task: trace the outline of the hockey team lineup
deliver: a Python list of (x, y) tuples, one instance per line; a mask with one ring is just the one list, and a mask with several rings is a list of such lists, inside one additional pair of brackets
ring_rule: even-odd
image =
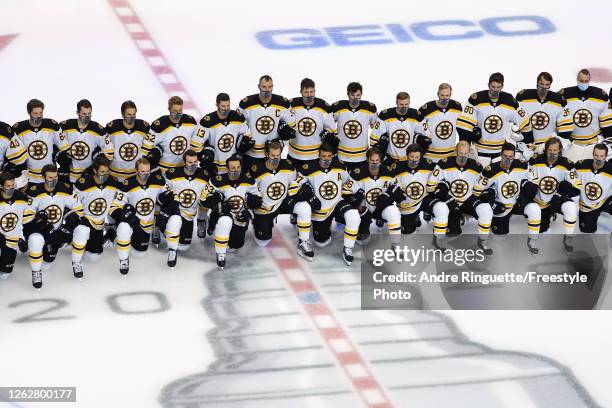
[(341, 257), (348, 266), (352, 263), (355, 240), (364, 245), (369, 239), (371, 224), (386, 225), (392, 240), (415, 232), (424, 220), (432, 222), (433, 246), (444, 251), (444, 236), (461, 234), (462, 217), (471, 216), (478, 220), (478, 247), (490, 256), (489, 233), (508, 234), (510, 217), (515, 213), (527, 217), (529, 252), (538, 254), (537, 235), (548, 230), (554, 214), (562, 214), (564, 250), (572, 252), (571, 241), (579, 218), (580, 232), (595, 233), (600, 213), (611, 212), (609, 147), (612, 131), (612, 112), (606, 92), (589, 84), (590, 72), (584, 68), (577, 74), (577, 86), (551, 92), (552, 76), (545, 72), (538, 75), (537, 88), (520, 91), (516, 98), (503, 91), (504, 76), (496, 72), (489, 77), (489, 89), (472, 94), (465, 108), (452, 98), (452, 85), (442, 82), (437, 91), (438, 99), (413, 109), (408, 92), (398, 92), (395, 106), (378, 112), (375, 104), (363, 99), (363, 85), (352, 81), (347, 87), (347, 99), (330, 104), (315, 96), (315, 82), (307, 77), (300, 83), (301, 96), (290, 100), (273, 93), (273, 79), (265, 74), (258, 82), (259, 92), (243, 99), (233, 111), (229, 94), (221, 93), (216, 98), (217, 109), (199, 120), (183, 112), (183, 100), (175, 95), (168, 100), (168, 113), (150, 124), (137, 117), (137, 104), (128, 100), (121, 105), (122, 117), (103, 126), (92, 120), (92, 105), (86, 98), (77, 103), (77, 118), (58, 122), (44, 117), (44, 103), (34, 98), (27, 103), (28, 119), (11, 126), (2, 122), (3, 169), (2, 176), (2, 278), (9, 277), (18, 251), (28, 254), (35, 288), (42, 287), (42, 270), (49, 268), (61, 247), (71, 245), (74, 277), (83, 278), (83, 253), (96, 260), (107, 242), (117, 247), (120, 274), (128, 274), (130, 256), (144, 256), (150, 242), (159, 247), (163, 235), (168, 249), (167, 267), (175, 268), (179, 252), (190, 248), (195, 223), (199, 239), (212, 235), (219, 268), (226, 266), (226, 254), (242, 248), (249, 225), (253, 226), (256, 243), (263, 248), (270, 242), (275, 218), (286, 213), (298, 230), (297, 254), (311, 262), (315, 255), (310, 238), (311, 232), (315, 246), (324, 247), (331, 242), (332, 220), (344, 226), (344, 246)]

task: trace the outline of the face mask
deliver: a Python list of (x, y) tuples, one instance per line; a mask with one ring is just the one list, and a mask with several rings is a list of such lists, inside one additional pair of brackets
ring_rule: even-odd
[(547, 153), (547, 160), (550, 162), (556, 162), (559, 156), (559, 154), (553, 153)]
[(240, 176), (241, 171), (229, 171), (228, 173), (228, 177), (232, 180), (237, 180)]
[(186, 173), (190, 175), (195, 173), (195, 172), (197, 168), (197, 162), (196, 164), (190, 165), (185, 165), (185, 167), (184, 168)]
[(584, 92), (585, 91), (589, 88), (589, 83), (578, 83), (578, 88), (579, 90)]
[(59, 180), (53, 180), (51, 181), (45, 181), (45, 185), (50, 188), (48, 189), (54, 190), (57, 185), (58, 181)]
[(595, 168), (600, 168), (604, 166), (605, 160), (600, 160), (594, 159), (594, 161), (593, 163)]
[(124, 117), (125, 121), (129, 127), (135, 124), (136, 118), (135, 116), (131, 117)]
[(501, 91), (494, 91), (490, 90), (489, 93), (491, 98), (495, 99), (499, 97)]
[(138, 176), (143, 183), (146, 183), (148, 181), (150, 174), (151, 173), (140, 174), (139, 172)]
[(172, 119), (176, 121), (180, 121), (181, 117), (182, 117), (183, 113), (177, 113), (173, 112), (171, 113), (170, 114)]
[(218, 111), (219, 115), (219, 116), (224, 118), (228, 116), (230, 112), (230, 109), (224, 110), (219, 109)]
[(87, 115), (85, 115), (85, 116), (79, 115), (79, 121), (86, 126), (90, 123), (91, 120), (91, 116)]
[(310, 96), (306, 97), (303, 97), (303, 100), (304, 104), (309, 105), (313, 104), (314, 102), (314, 96)]
[(353, 107), (355, 107), (359, 106), (360, 102), (360, 98), (350, 98), (349, 101), (349, 105)]
[(319, 162), (322, 168), (328, 168), (331, 163), (331, 160), (326, 160), (320, 159)]
[(509, 168), (514, 160), (510, 159), (502, 158), (501, 161), (502, 166), (506, 168)]
[(544, 98), (547, 94), (549, 90), (549, 88), (546, 88), (540, 87), (538, 85), (537, 90), (538, 95)]
[(272, 94), (272, 92), (270, 91), (260, 91), (260, 98), (264, 99), (268, 99), (271, 98)]
[(408, 111), (409, 108), (407, 107), (398, 107), (397, 110), (398, 114), (401, 115), (406, 115)]
[(36, 127), (41, 125), (42, 123), (42, 117), (40, 118), (36, 117), (31, 117), (31, 123)]
[(108, 180), (109, 176), (108, 174), (103, 174), (105, 175), (99, 175), (97, 176), (101, 183), (102, 184), (103, 184)]
[(463, 166), (466, 165), (467, 161), (468, 161), (468, 157), (466, 156), (457, 156), (456, 161), (459, 166)]
[(417, 167), (420, 161), (421, 160), (408, 160), (408, 166), (413, 169)]
[(275, 159), (268, 158), (268, 160), (270, 164), (272, 167), (276, 167), (278, 166), (280, 162), (280, 158), (273, 158)]
[(369, 170), (372, 172), (374, 172), (378, 171), (380, 167), (380, 163), (368, 163)]
[(443, 107), (447, 106), (450, 100), (450, 99), (445, 98), (443, 99), (439, 99), (439, 105)]
[(13, 194), (14, 194), (15, 188), (10, 188), (12, 189), (3, 189), (4, 194), (9, 198), (12, 198)]

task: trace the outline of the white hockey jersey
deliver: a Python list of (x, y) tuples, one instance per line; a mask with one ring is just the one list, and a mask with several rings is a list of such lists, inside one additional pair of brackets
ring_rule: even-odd
[(601, 133), (601, 125), (612, 126), (612, 121), (609, 120), (607, 109), (609, 98), (606, 92), (600, 88), (591, 85), (586, 91), (580, 91), (577, 86), (562, 89), (559, 93), (566, 99), (569, 112), (574, 124), (572, 135), (573, 142), (578, 145), (589, 145), (596, 144)]
[(560, 182), (565, 181), (570, 182), (575, 188), (580, 188), (580, 182), (577, 176), (573, 163), (563, 156), (559, 157), (556, 163), (552, 165), (548, 164), (545, 154), (533, 156), (529, 162), (529, 170), (532, 174), (533, 182), (538, 185), (538, 191), (534, 200), (541, 208), (545, 208), (549, 206), (550, 202), (557, 190)]
[(381, 111), (373, 128), (370, 137), (369, 144), (373, 145), (377, 143), (382, 135), (387, 134), (389, 141), (388, 147), (386, 152), (392, 159), (400, 161), (407, 160), (406, 147), (410, 144), (415, 142), (415, 135), (420, 134), (425, 135), (425, 131), (421, 123), (422, 118), (416, 109), (409, 108), (405, 115), (400, 115), (394, 107)]
[(33, 214), (30, 212), (29, 218), (25, 218), (28, 207), (28, 199), (25, 194), (18, 190), (16, 190), (10, 199), (5, 199), (0, 193), (0, 233), (5, 237), (7, 246), (9, 247), (16, 248), (19, 240), (22, 235), (22, 227), (24, 223), (28, 222), (33, 218)]
[(154, 138), (154, 146), (158, 147), (162, 153), (159, 165), (160, 170), (164, 172), (171, 168), (179, 167), (183, 165), (183, 153), (190, 148), (191, 142), (196, 133), (197, 127), (196, 120), (191, 116), (184, 113), (178, 123), (175, 123), (170, 120), (169, 115), (162, 116), (152, 123), (151, 128), (151, 133)]
[(273, 140), (278, 138), (278, 129), (279, 121), (283, 121), (289, 126), (294, 127), (295, 123), (290, 110), (290, 102), (287, 98), (274, 94), (270, 102), (265, 104), (260, 101), (259, 94), (255, 94), (250, 96), (245, 97), (239, 104), (238, 112), (244, 116), (251, 132), (251, 136), (256, 143), (246, 154), (255, 158), (265, 158), (264, 150), (266, 141)]
[(412, 214), (418, 210), (427, 194), (432, 191), (432, 186), (435, 186), (434, 181), (430, 181), (436, 164), (432, 160), (423, 158), (414, 169), (408, 166), (406, 162), (393, 163), (390, 168), (393, 171), (398, 184), (405, 196), (404, 200), (399, 204), (400, 214)]
[[(26, 150), (23, 145), (15, 135), (11, 126), (6, 123), (0, 121), (0, 167), (1, 169), (4, 163), (10, 161), (17, 165), (25, 163), (27, 156)], [(14, 176), (18, 177), (19, 173)]]
[(122, 119), (116, 119), (106, 125), (106, 129), (114, 149), (113, 160), (111, 164), (111, 174), (120, 181), (124, 180), (133, 175), (136, 174), (135, 163), (141, 157), (148, 155), (155, 142), (155, 137), (149, 133), (150, 127), (148, 123), (140, 119), (136, 119), (136, 123), (131, 129), (127, 129), (124, 125)]
[(179, 204), (180, 215), (187, 220), (193, 220), (197, 214), (199, 203), (206, 198), (209, 191), (212, 191), (212, 188), (206, 180), (207, 177), (202, 169), (198, 167), (193, 175), (187, 175), (184, 170), (183, 166), (170, 169), (165, 173), (166, 180), (168, 188), (173, 192), (175, 197)]
[(475, 188), (478, 182), (481, 178), (481, 174), (483, 170), (482, 165), (477, 161), (469, 157), (465, 166), (459, 166), (456, 160), (456, 156), (450, 156), (439, 161), (433, 171), (428, 184), (428, 191), (434, 191), (439, 183), (444, 183), (449, 187), (449, 192), (453, 199), (459, 203), (463, 203), (475, 192)]
[(239, 222), (236, 219), (240, 212), (246, 208), (246, 195), (247, 193), (261, 196), (258, 188), (253, 179), (245, 175), (241, 175), (237, 180), (230, 180), (228, 174), (222, 174), (214, 177), (209, 181), (213, 188), (208, 190), (210, 193), (217, 191), (221, 192), (223, 196), (223, 202), (226, 202), (230, 204), (230, 214), (233, 220), (239, 225), (246, 225), (245, 223)]
[(266, 167), (265, 163), (255, 164), (249, 169), (249, 176), (254, 179), (261, 194), (263, 202), (261, 207), (254, 210), (255, 214), (268, 214), (277, 210), (286, 197), (295, 195), (299, 189), (303, 178), (287, 160), (281, 160), (276, 170), (271, 170)]
[(372, 176), (369, 171), (367, 162), (350, 171), (349, 175), (351, 180), (343, 185), (343, 194), (353, 194), (357, 192), (361, 189), (364, 193), (365, 197), (361, 204), (371, 212), (375, 210), (379, 196), (384, 193), (388, 188), (396, 183), (394, 176), (390, 170), (386, 166), (380, 165), (378, 176)]
[(432, 142), (424, 157), (430, 159), (435, 163), (441, 159), (452, 156), (456, 145), (458, 141), (457, 120), (463, 110), (462, 105), (458, 102), (454, 100), (450, 100), (447, 106), (444, 108), (439, 107), (435, 101), (431, 101), (419, 108), (419, 113), (423, 121), (423, 126)]
[(313, 160), (318, 158), (318, 150), (321, 144), (321, 134), (326, 131), (336, 134), (336, 126), (330, 104), (319, 98), (315, 98), (313, 105), (308, 106), (304, 104), (302, 96), (291, 99), (291, 110), (296, 124), (295, 129), (297, 136), (289, 141), (288, 156), (298, 160)]
[(576, 172), (581, 184), (581, 192), (579, 202), (580, 211), (589, 212), (600, 208), (612, 194), (612, 163), (609, 159), (601, 169), (595, 170), (593, 167), (593, 158), (586, 160), (582, 160), (576, 163)]
[[(312, 219), (315, 221), (322, 221), (327, 219), (333, 212), (337, 204), (342, 198), (342, 193), (345, 182), (350, 184), (350, 177), (343, 164), (334, 158), (327, 169), (323, 169), (318, 163), (314, 164), (303, 164), (299, 170), (309, 184), (313, 187), (315, 196), (321, 201), (321, 209), (316, 211), (312, 210)], [(353, 187), (349, 184), (348, 189)]]
[(367, 101), (362, 100), (357, 108), (352, 108), (349, 104), (349, 100), (342, 100), (332, 104), (332, 111), (337, 124), (337, 133), (339, 140), (338, 153), (338, 157), (341, 161), (354, 163), (361, 162), (366, 160), (366, 152), (369, 147), (369, 129), (375, 126), (377, 119), (377, 109), (375, 105)]
[(537, 93), (537, 89), (526, 89), (520, 91), (517, 95), (516, 99), (520, 106), (527, 112), (534, 137), (534, 142), (536, 146), (542, 145), (549, 139), (554, 136), (558, 136), (567, 139), (571, 136), (574, 127), (570, 111), (564, 98), (559, 94), (555, 92), (549, 91), (545, 99), (541, 100)]
[(91, 226), (98, 230), (103, 229), (107, 219), (108, 214), (119, 190), (119, 183), (112, 176), (108, 178), (106, 182), (102, 184), (97, 184), (91, 174), (85, 174), (77, 180), (74, 186), (76, 194), (83, 206), (84, 217), (88, 220)]
[(70, 175), (70, 182), (75, 183), (92, 163), (94, 151), (98, 150), (111, 160), (113, 159), (113, 147), (110, 139), (106, 133), (106, 129), (95, 121), (91, 121), (86, 128), (82, 129), (79, 128), (77, 119), (69, 119), (60, 123), (61, 132), (65, 140), (69, 147), (68, 152), (71, 158)]
[(79, 217), (83, 217), (83, 207), (72, 187), (70, 184), (59, 182), (53, 192), (47, 192), (44, 187), (44, 183), (35, 183), (28, 185), (27, 194), (31, 201), (29, 207), (26, 211), (27, 215), (33, 217), (38, 211), (45, 211), (48, 217), (48, 221), (52, 224), (55, 229), (59, 228), (63, 219), (67, 212), (75, 212)]
[(146, 232), (150, 233), (153, 229), (156, 203), (159, 194), (168, 190), (164, 178), (158, 170), (150, 175), (145, 185), (141, 185), (137, 180), (135, 175), (123, 180), (120, 184), (120, 190), (117, 194), (111, 206), (111, 213), (118, 208), (123, 208), (124, 205), (129, 204), (135, 208), (136, 215), (139, 219), (141, 228)]

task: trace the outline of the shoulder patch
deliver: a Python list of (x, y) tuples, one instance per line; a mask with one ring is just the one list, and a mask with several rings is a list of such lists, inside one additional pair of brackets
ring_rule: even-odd
[(584, 159), (580, 160), (576, 163), (578, 164), (582, 164), (584, 160)]
[(522, 91), (521, 89), (518, 93), (518, 95), (522, 95), (524, 92), (524, 88)]
[(478, 94), (474, 93), (469, 97), (472, 99), (476, 99), (477, 97), (477, 95)]
[(490, 171), (491, 170), (491, 166), (489, 164), (485, 169), (486, 171)]
[(557, 92), (561, 95), (565, 94), (564, 93), (564, 89), (563, 88), (561, 89)]
[(355, 168), (354, 170), (355, 174), (359, 174), (360, 173), (360, 169), (359, 168)]
[(305, 171), (306, 170), (309, 168), (309, 165), (307, 164), (303, 164), (302, 167)]
[(368, 102), (371, 107), (375, 106), (374, 105), (372, 102)]
[(251, 166), (251, 171), (255, 172), (257, 169), (257, 164), (256, 166), (255, 164)]
[(218, 175), (214, 178), (218, 181), (221, 181), (222, 180), (222, 176)]
[(447, 162), (447, 158), (446, 157), (441, 160), (441, 161), (445, 163)]
[(65, 126), (67, 121), (65, 120), (61, 122), (61, 126), (64, 127)]
[(85, 179), (81, 177), (82, 178), (79, 178), (78, 182), (80, 183), (84, 183), (85, 181)]
[(122, 181), (123, 185), (126, 185), (127, 187), (128, 183), (128, 180), (126, 179)]
[(395, 162), (391, 164), (390, 168), (391, 170), (395, 170), (396, 166), (397, 167)]
[(149, 123), (145, 121), (143, 121), (143, 123), (145, 126), (149, 126)]
[(337, 106), (339, 103), (339, 101), (335, 102), (331, 105), (333, 106)]
[(100, 130), (104, 129), (104, 127), (100, 124), (98, 124)]
[(33, 185), (29, 188), (34, 191), (35, 190), (37, 189), (37, 186), (35, 185)]
[(204, 117), (205, 122), (206, 121), (209, 121), (210, 120), (210, 116), (208, 115)]
[(163, 177), (159, 174), (155, 176), (157, 177), (156, 178), (159, 180), (163, 180)]
[(427, 108), (427, 104), (423, 104), (425, 105), (422, 105), (421, 110), (425, 110)]
[(166, 172), (171, 174), (175, 172), (175, 168), (169, 168), (171, 169), (167, 170), (168, 171)]
[(157, 126), (161, 125), (160, 124), (160, 121), (158, 120), (157, 120), (153, 123)]
[(248, 98), (249, 97), (246, 97), (242, 99), (242, 102), (247, 102)]
[(107, 127), (110, 127), (112, 125), (112, 121), (110, 122), (108, 122)]
[(57, 123), (54, 119), (50, 119), (53, 124), (57, 124)]
[(18, 124), (18, 122), (16, 122), (13, 126), (13, 128), (17, 128)]
[(432, 164), (433, 163), (431, 159), (427, 158), (429, 159), (426, 159), (426, 160), (428, 164)]
[(289, 101), (286, 97), (282, 97), (282, 98), (285, 102), (289, 102)]
[(380, 113), (383, 115), (387, 113), (387, 109), (385, 109)]

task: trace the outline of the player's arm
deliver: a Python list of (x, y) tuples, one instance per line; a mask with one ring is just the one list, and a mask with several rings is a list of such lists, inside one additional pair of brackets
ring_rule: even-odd
[(606, 139), (612, 139), (612, 99), (609, 99), (609, 95), (606, 95), (606, 107), (602, 111), (599, 117), (599, 121), (603, 136)]
[(53, 131), (53, 143), (57, 148), (59, 152), (67, 151), (70, 147), (66, 136), (61, 129), (59, 125), (55, 120), (51, 120), (51, 128)]
[[(561, 107), (556, 118), (556, 135), (564, 139), (571, 140), (571, 136), (574, 129), (574, 125), (570, 110), (567, 106), (566, 100), (562, 97)], [(612, 116), (612, 110), (611, 113)]]
[(470, 142), (476, 142), (479, 138), (478, 132), (474, 131), (477, 129), (478, 122), (477, 117), (477, 97), (474, 93), (469, 99), (460, 115), (458, 116), (456, 124), (460, 140), (464, 140)]

